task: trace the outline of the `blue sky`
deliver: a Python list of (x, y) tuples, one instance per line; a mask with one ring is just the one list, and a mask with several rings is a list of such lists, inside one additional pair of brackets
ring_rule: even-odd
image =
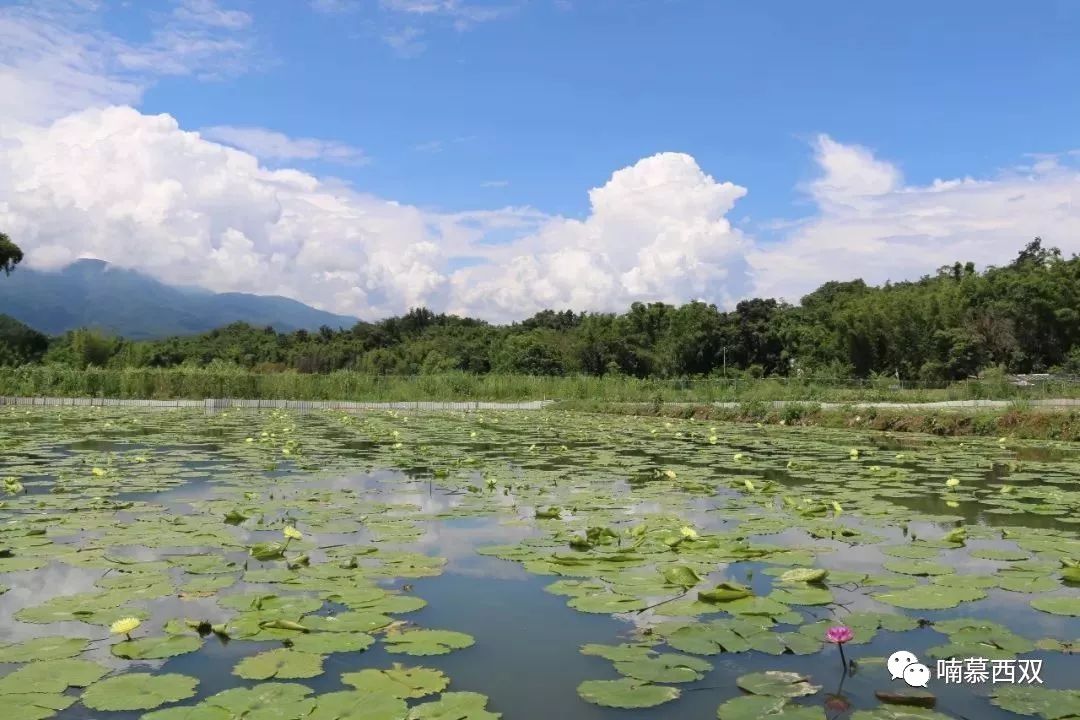
[(0, 190), (13, 200), (0, 209), (0, 222), (19, 231), (31, 264), (53, 268), (80, 256), (102, 257), (173, 280), (219, 289), (277, 292), (341, 312), (384, 315), (416, 304), (511, 319), (547, 306), (613, 310), (636, 299), (678, 302), (699, 297), (725, 306), (754, 293), (796, 299), (822, 281), (859, 276), (872, 283), (915, 277), (958, 259), (1004, 263), (1035, 233), (1069, 251), (1080, 250), (1080, 83), (1080, 3), (1064, 0), (1032, 2), (735, 2), (705, 0), (37, 0), (0, 4), (0, 142)]
[[(870, 146), (899, 164), (911, 181), (990, 172), (1027, 154), (1080, 147), (1080, 100), (1075, 74), (1080, 65), (1080, 2), (815, 2), (743, 3), (709, 0), (579, 0), (486, 4), (502, 14), (460, 30), (443, 13), (402, 13), (360, 0), (334, 12), (318, 13), (301, 1), (233, 4), (249, 10), (264, 63), (242, 77), (212, 84), (189, 78), (162, 80), (144, 96), (144, 111), (173, 113), (185, 126), (266, 125), (289, 135), (338, 139), (365, 150), (372, 162), (361, 168), (318, 167), (404, 201), (453, 210), (505, 203), (534, 206), (553, 213), (583, 214), (587, 208), (581, 189), (599, 184), (615, 169), (658, 151), (690, 152), (705, 169), (753, 189), (739, 208), (753, 218), (797, 216), (795, 185), (814, 174), (807, 141), (819, 133)], [(145, 2), (118, 11), (111, 20), (123, 36), (147, 33)], [(420, 34), (412, 51), (396, 51), (387, 41), (411, 28)]]

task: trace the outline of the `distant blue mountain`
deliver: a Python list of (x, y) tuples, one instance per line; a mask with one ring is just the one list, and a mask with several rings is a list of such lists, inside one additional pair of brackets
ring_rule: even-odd
[(8, 277), (0, 276), (0, 314), (6, 314), (45, 334), (56, 335), (80, 327), (91, 327), (132, 339), (146, 339), (199, 333), (236, 322), (245, 322), (259, 327), (271, 326), (280, 331), (303, 329), (314, 330), (324, 325), (337, 329), (351, 327), (357, 322), (356, 318), (321, 311), (294, 300), (278, 296), (264, 296), (240, 293), (215, 293), (201, 289), (170, 286), (139, 272), (116, 267), (99, 260), (80, 260), (57, 272), (37, 271), (21, 266)]

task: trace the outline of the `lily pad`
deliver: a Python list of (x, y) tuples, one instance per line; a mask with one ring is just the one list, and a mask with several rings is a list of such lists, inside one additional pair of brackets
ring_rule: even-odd
[(388, 634), (383, 641), (387, 652), (421, 656), (440, 655), (449, 653), (454, 650), (467, 648), (473, 645), (475, 641), (473, 637), (464, 633), (445, 630), (417, 629)]
[(91, 686), (83, 693), (81, 700), (84, 705), (92, 710), (113, 711), (124, 711), (153, 709), (165, 704), (182, 700), (194, 696), (198, 682), (196, 678), (178, 674), (155, 675), (147, 673), (128, 673), (100, 681)]
[(72, 638), (52, 636), (31, 639), (18, 643), (0, 646), (0, 662), (21, 663), (35, 661), (60, 659), (76, 657), (86, 650), (88, 646), (88, 640), (83, 638)]
[(292, 649), (301, 652), (315, 654), (324, 654), (344, 652), (357, 652), (367, 650), (375, 641), (374, 637), (365, 633), (331, 633), (321, 632), (294, 636), (286, 641)]
[(376, 694), (386, 694), (396, 698), (409, 699), (420, 698), (443, 691), (449, 685), (449, 680), (443, 672), (435, 669), (419, 667), (405, 667), (396, 663), (392, 668), (384, 670), (374, 669), (365, 669), (358, 672), (342, 674), (343, 683), (365, 693)]
[(797, 673), (780, 671), (766, 671), (740, 676), (736, 682), (740, 688), (752, 694), (773, 697), (790, 698), (816, 694), (822, 687), (809, 684), (808, 678)]
[(500, 713), (489, 712), (486, 708), (488, 698), (484, 695), (473, 692), (451, 692), (443, 694), (438, 700), (421, 704), (414, 707), (409, 711), (408, 720), (498, 720), (502, 717)]
[(160, 637), (154, 637), (138, 638), (113, 644), (111, 648), (112, 654), (118, 657), (129, 659), (161, 659), (197, 651), (203, 643), (197, 635), (167, 635)]
[(627, 709), (653, 707), (677, 699), (680, 695), (680, 689), (668, 686), (657, 685), (626, 678), (618, 680), (597, 680), (585, 681), (578, 686), (578, 695), (586, 701), (601, 706)]
[(323, 656), (289, 649), (280, 648), (263, 652), (243, 659), (233, 668), (233, 674), (246, 679), (255, 680), (311, 678), (323, 673)]
[(36, 693), (53, 694), (62, 693), (67, 687), (85, 687), (97, 681), (108, 673), (108, 669), (94, 662), (77, 659), (58, 659), (31, 662), (0, 678), (0, 695), (24, 693)]
[(908, 609), (923, 610), (945, 609), (955, 607), (964, 602), (979, 600), (986, 597), (986, 593), (978, 588), (952, 587), (935, 584), (925, 584), (916, 586), (906, 590), (872, 594), (873, 598), (881, 602)]
[(408, 709), (405, 701), (390, 695), (369, 693), (354, 691), (340, 691), (317, 696), (315, 708), (303, 720), (401, 720), (406, 717)]
[(622, 675), (642, 681), (672, 683), (693, 682), (702, 678), (712, 667), (711, 663), (695, 657), (670, 653), (658, 654), (660, 655), (632, 659), (615, 662), (614, 668)]
[(1030, 602), (1031, 606), (1040, 611), (1052, 614), (1076, 617), (1080, 616), (1080, 597), (1072, 596), (1052, 596), (1036, 598)]

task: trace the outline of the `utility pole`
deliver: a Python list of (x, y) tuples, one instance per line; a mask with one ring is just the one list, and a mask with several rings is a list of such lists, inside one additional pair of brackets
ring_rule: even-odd
[(726, 380), (727, 375), (726, 374), (726, 356), (727, 346), (723, 346), (723, 373)]

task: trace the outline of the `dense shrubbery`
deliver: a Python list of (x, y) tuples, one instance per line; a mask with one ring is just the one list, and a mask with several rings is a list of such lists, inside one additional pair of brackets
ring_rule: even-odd
[[(362, 375), (438, 375), (440, 395), (446, 382), (460, 384), (461, 395), (476, 385), (473, 374), (516, 376), (596, 376), (642, 378), (790, 376), (863, 378), (883, 393), (902, 381), (941, 382), (967, 378), (991, 367), (1010, 372), (1080, 371), (1080, 257), (1065, 258), (1036, 239), (1008, 266), (977, 272), (972, 264), (948, 266), (918, 281), (870, 287), (861, 281), (827, 283), (792, 306), (772, 300), (754, 299), (741, 302), (729, 313), (699, 302), (678, 306), (636, 303), (624, 314), (543, 311), (523, 322), (504, 327), (416, 308), (403, 316), (372, 323), (362, 322), (345, 331), (282, 333), (236, 324), (201, 335), (137, 342), (109, 338), (85, 329), (54, 339), (43, 353), (35, 340), (23, 350), (0, 353), (0, 363), (42, 362), (76, 368), (206, 368), (232, 382), (267, 387), (278, 381), (257, 376), (290, 370), (303, 375), (348, 370), (348, 382), (359, 383)], [(143, 375), (117, 373), (115, 382), (158, 383), (193, 382), (191, 373)], [(293, 378), (279, 380), (296, 389), (315, 382)], [(341, 392), (334, 379), (323, 379), (318, 386)], [(638, 383), (632, 394), (637, 397), (648, 389)]]

